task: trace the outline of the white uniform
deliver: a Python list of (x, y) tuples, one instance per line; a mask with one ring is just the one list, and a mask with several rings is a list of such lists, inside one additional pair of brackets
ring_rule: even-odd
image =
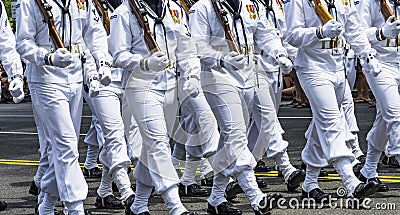
[(2, 1), (0, 3), (0, 24), (1, 22), (0, 29), (1, 34), (0, 41), (0, 46), (2, 47), (0, 51), (0, 60), (9, 78), (10, 78), (16, 75), (23, 75), (23, 71), (20, 57), (15, 48), (16, 43), (15, 41), (15, 37), (12, 31), (10, 24), (8, 20), (7, 13), (4, 5)]
[[(232, 33), (240, 49), (248, 52), (246, 64), (242, 70), (234, 69), (228, 70), (220, 65), (220, 58), (230, 51), (224, 36), (224, 31), (210, 1), (206, 0), (197, 2), (191, 9), (189, 13), (189, 19), (191, 32), (196, 41), (197, 49), (203, 65), (203, 71), (201, 75), (201, 84), (208, 102), (217, 120), (220, 130), (220, 142), (217, 154), (213, 157), (212, 164), (215, 174), (212, 192), (208, 201), (212, 206), (216, 206), (226, 201), (223, 193), (231, 175), (237, 177), (239, 184), (248, 196), (253, 208), (257, 208), (260, 200), (264, 195), (257, 186), (253, 170), (256, 164), (255, 159), (247, 147), (246, 129), (249, 122), (249, 113), (252, 112), (254, 118), (260, 121), (269, 121), (268, 116), (269, 112), (274, 110), (273, 106), (263, 106), (268, 103), (273, 104), (271, 97), (266, 102), (267, 96), (255, 92), (255, 81), (253, 57), (255, 43), (262, 49), (275, 58), (280, 55), (287, 55), (275, 30), (267, 26), (263, 21), (258, 18), (257, 12), (252, 2), (247, 0), (239, 1), (239, 12), (244, 24), (238, 19), (233, 20), (233, 14), (228, 12), (228, 18)], [(263, 130), (268, 129), (263, 122)], [(224, 9), (228, 11), (226, 4)], [(265, 95), (270, 92), (264, 91)]]
[(99, 60), (105, 60), (107, 47), (106, 36), (96, 12), (92, 12), (92, 2), (70, 0), (67, 3), (69, 10), (64, 13), (60, 6), (64, 4), (60, 1), (50, 1), (56, 29), (65, 45), (70, 47), (73, 62), (67, 67), (63, 69), (58, 67), (45, 65), (45, 57), (52, 49), (52, 44), (48, 32), (48, 27), (43, 21), (43, 16), (34, 0), (22, 0), (17, 15), (17, 50), (23, 58), (30, 62), (32, 67), (28, 77), (31, 85), (35, 88), (40, 105), (43, 111), (45, 123), (51, 137), (51, 145), (48, 150), (49, 162), (49, 167), (41, 181), (41, 189), (45, 194), (45, 198), (39, 209), (40, 213), (50, 212), (58, 198), (67, 204), (70, 214), (83, 214), (83, 202), (87, 194), (87, 186), (78, 163), (78, 139), (82, 109), (82, 85), (83, 77), (80, 57), (83, 52), (87, 58), (86, 69), (86, 77), (92, 77), (98, 75), (92, 54)]
[[(93, 105), (93, 110), (101, 127), (103, 134), (104, 142), (99, 155), (99, 161), (103, 164), (102, 177), (100, 185), (97, 191), (98, 196), (104, 198), (113, 194), (111, 185), (113, 180), (115, 182), (121, 194), (121, 200), (125, 201), (128, 198), (134, 194), (127, 172), (127, 170), (130, 164), (130, 158), (128, 157), (127, 146), (124, 133), (124, 125), (121, 110), (122, 105), (121, 105), (124, 92), (122, 80), (123, 70), (119, 68), (112, 68), (111, 73), (111, 83), (107, 86), (100, 85), (99, 93), (89, 98)], [(111, 11), (108, 15), (111, 16)]]
[[(135, 17), (132, 13), (128, 1), (126, 1), (115, 10), (111, 18), (110, 51), (113, 57), (115, 66), (123, 68), (131, 74), (125, 89), (125, 96), (128, 104), (139, 127), (143, 142), (140, 160), (135, 169), (134, 173), (137, 183), (135, 202), (131, 207), (132, 211), (137, 214), (147, 210), (147, 202), (144, 198), (149, 197), (153, 186), (156, 192), (161, 194), (171, 214), (180, 214), (186, 211), (179, 199), (177, 187), (179, 180), (171, 161), (171, 150), (169, 144), (169, 136), (174, 124), (178, 108), (177, 103), (177, 86), (174, 66), (176, 61), (185, 72), (183, 76), (187, 78), (192, 75), (197, 75), (200, 71), (200, 63), (192, 46), (190, 36), (186, 24), (186, 19), (182, 13), (179, 5), (172, 1), (165, 1), (162, 5), (163, 22), (155, 24), (154, 18), (158, 16), (147, 4), (143, 3), (149, 13), (149, 25), (161, 50), (166, 53), (170, 62), (169, 68), (157, 72), (141, 70), (139, 65), (141, 60), (149, 54), (141, 29)], [(139, 202), (141, 198), (143, 198), (143, 202)]]
[[(210, 157), (216, 153), (219, 140), (219, 135), (217, 122), (205, 97), (202, 91), (196, 96), (189, 95), (186, 91), (180, 90), (179, 92), (180, 108), (180, 122), (177, 131), (174, 135), (174, 140), (178, 143), (174, 146), (174, 150), (172, 156), (175, 169), (179, 169), (179, 160), (186, 160), (185, 167), (185, 171), (181, 178), (181, 184), (187, 186), (196, 183), (195, 178), (195, 174), (198, 167), (200, 167), (201, 177), (204, 177), (213, 171), (212, 167), (206, 158)], [(182, 77), (179, 82), (179, 89), (183, 89), (184, 80)], [(178, 67), (176, 72), (180, 73), (182, 69)], [(184, 146), (179, 145), (184, 143)]]
[[(387, 156), (395, 156), (397, 160), (400, 160), (400, 122), (399, 118), (400, 110), (400, 71), (399, 66), (400, 58), (400, 53), (398, 50), (398, 44), (396, 44), (396, 39), (390, 38), (380, 41), (376, 37), (376, 31), (383, 26), (386, 21), (380, 10), (380, 1), (365, 0), (361, 1), (357, 1), (357, 8), (359, 12), (364, 30), (373, 48), (377, 50), (377, 58), (380, 62), (382, 67), (382, 71), (376, 78), (369, 74), (365, 74), (370, 87), (375, 96), (377, 103), (377, 114), (373, 126), (367, 135), (368, 149), (366, 163), (361, 172), (365, 177), (369, 178), (376, 177), (376, 172), (377, 164), (379, 160), (381, 152), (384, 151), (388, 142)], [(387, 1), (387, 3), (395, 14), (400, 14), (400, 9), (394, 6), (392, 1)]]
[[(313, 113), (313, 120), (307, 132), (306, 137), (308, 137), (307, 143), (302, 153), (302, 159), (308, 165), (305, 182), (303, 184), (303, 189), (308, 192), (319, 186), (316, 181), (320, 168), (327, 165), (332, 161), (334, 166), (341, 176), (345, 186), (349, 191), (351, 195), (360, 182), (354, 175), (350, 164), (354, 159), (353, 155), (346, 145), (345, 140), (346, 136), (343, 130), (346, 124), (344, 115), (341, 111), (341, 105), (343, 101), (345, 92), (344, 56), (343, 49), (340, 45), (337, 48), (329, 49), (329, 45), (323, 46), (330, 43), (330, 38), (322, 40), (318, 39), (316, 31), (322, 24), (315, 11), (311, 2), (307, 0), (290, 0), (285, 5), (285, 15), (288, 31), (288, 35), (287, 39), (290, 44), (298, 48), (298, 53), (295, 61), (295, 65), (300, 82), (310, 102)], [(363, 56), (374, 53), (361, 29), (357, 12), (352, 1), (334, 1), (335, 9), (333, 11), (334, 18), (343, 25), (344, 31), (343, 36), (351, 45), (356, 54)], [(327, 8), (326, 3), (322, 1), (323, 6)]]
[(102, 147), (104, 143), (104, 139), (102, 130), (97, 117), (94, 113), (94, 108), (92, 108), (93, 105), (91, 99), (88, 94), (89, 93), (83, 92), (83, 96), (85, 99), (92, 112), (92, 119), (89, 130), (86, 134), (84, 141), (88, 146), (87, 148), (86, 159), (85, 157), (84, 167), (89, 170), (90, 169), (94, 169), (92, 168), (98, 167), (97, 160), (99, 149), (100, 148)]
[[(248, 133), (249, 144), (248, 145), (254, 156), (257, 161), (261, 160), (263, 155), (266, 153), (268, 157), (273, 157), (279, 168), (282, 172), (285, 179), (287, 180), (292, 173), (296, 170), (291, 164), (287, 152), (288, 142), (282, 139), (282, 135), (284, 132), (277, 117), (277, 114), (281, 100), (281, 94), (283, 86), (282, 79), (282, 74), (274, 58), (273, 58), (266, 53), (258, 51), (257, 54), (257, 64), (256, 68), (257, 78), (257, 84), (256, 91), (259, 93), (270, 92), (263, 97), (272, 97), (266, 104), (275, 106), (275, 110), (271, 110), (269, 113), (270, 125), (270, 130), (260, 135), (259, 130), (259, 126), (260, 122), (252, 121)], [(259, 14), (266, 14), (264, 22), (275, 28), (290, 56), (294, 56), (297, 49), (288, 44), (284, 40), (284, 36), (286, 33), (286, 26), (284, 18), (283, 7), (281, 4), (271, 0), (268, 5), (264, 2), (260, 1), (256, 1)], [(272, 6), (273, 11), (267, 9), (267, 7)]]

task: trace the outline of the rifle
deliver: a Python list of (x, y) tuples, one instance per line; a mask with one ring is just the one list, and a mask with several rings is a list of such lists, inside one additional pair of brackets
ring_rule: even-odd
[(329, 21), (334, 19), (333, 17), (328, 11), (322, 4), (320, 0), (312, 0), (314, 4), (314, 9), (317, 15), (323, 24), (325, 24)]
[(140, 26), (144, 31), (144, 36), (145, 42), (150, 52), (156, 52), (161, 50), (151, 32), (147, 16), (147, 11), (144, 7), (141, 0), (128, 0), (131, 8), (132, 12), (136, 18)]
[(61, 48), (65, 48), (65, 46), (62, 41), (59, 35), (55, 26), (54, 21), (53, 15), (51, 11), (52, 7), (46, 0), (35, 0), (44, 18), (43, 22), (47, 23), (49, 31), (49, 35), (51, 39), (55, 49)]
[[(387, 3), (386, 0), (380, 0), (380, 6), (381, 6), (380, 8), (383, 15), (385, 19), (385, 21), (391, 16), (395, 15), (394, 14), (390, 7)], [(397, 20), (397, 16), (396, 18), (395, 16), (393, 21), (396, 21)]]
[(212, 4), (218, 18), (221, 23), (224, 30), (225, 35), (225, 39), (229, 40), (228, 41), (228, 45), (231, 51), (234, 51), (238, 53), (241, 53), (239, 48), (234, 39), (232, 33), (230, 29), (229, 21), (227, 16), (228, 12), (224, 9), (221, 3), (221, 0), (211, 0)]
[(180, 0), (180, 3), (188, 16), (189, 12), (190, 8), (199, 0)]
[(100, 13), (101, 13), (103, 25), (108, 35), (110, 34), (110, 20), (108, 14), (108, 5), (106, 0), (94, 0), (95, 5), (99, 12)]

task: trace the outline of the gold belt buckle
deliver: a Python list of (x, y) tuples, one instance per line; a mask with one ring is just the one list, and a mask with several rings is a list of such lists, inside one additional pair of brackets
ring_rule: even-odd
[[(388, 38), (386, 41), (386, 47), (396, 47), (400, 46), (400, 40), (396, 38), (397, 39), (392, 39)], [(396, 41), (394, 42), (394, 46), (391, 46), (390, 41), (392, 40)]]

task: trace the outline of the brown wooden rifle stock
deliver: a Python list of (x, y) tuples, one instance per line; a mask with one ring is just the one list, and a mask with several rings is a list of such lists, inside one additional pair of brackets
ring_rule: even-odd
[(110, 20), (108, 14), (108, 5), (106, 0), (94, 0), (95, 5), (100, 13), (101, 13), (103, 24), (108, 36), (110, 33)]
[(229, 21), (227, 15), (228, 13), (223, 7), (220, 0), (211, 0), (212, 4), (217, 16), (223, 27), (225, 35), (225, 39), (228, 40), (228, 45), (231, 51), (234, 51), (238, 53), (241, 53), (239, 48), (234, 39), (230, 28)]
[(314, 4), (314, 9), (317, 15), (323, 24), (325, 24), (329, 21), (334, 19), (333, 17), (328, 11), (322, 4), (320, 0), (312, 0)]
[(47, 23), (49, 31), (49, 35), (51, 39), (55, 49), (61, 48), (65, 48), (65, 46), (62, 41), (59, 35), (55, 26), (54, 21), (53, 15), (51, 11), (52, 7), (46, 0), (35, 0), (44, 18), (44, 22)]
[[(386, 0), (380, 0), (380, 6), (381, 6), (380, 8), (383, 15), (385, 19), (385, 21), (391, 16), (395, 15), (394, 14), (390, 7), (387, 3)], [(397, 16), (396, 18), (395, 16), (393, 21), (396, 21), (397, 20)]]
[(180, 3), (188, 16), (189, 12), (190, 5), (189, 7), (188, 4), (184, 1), (186, 0), (180, 0)]
[(183, 8), (185, 11), (188, 16), (189, 14), (189, 12), (190, 8), (199, 0), (180, 0), (180, 3)]
[(143, 29), (145, 42), (148, 48), (151, 52), (155, 52), (160, 51), (160, 49), (158, 45), (151, 32), (147, 16), (147, 11), (144, 7), (141, 0), (128, 0), (132, 11), (138, 22), (141, 28)]

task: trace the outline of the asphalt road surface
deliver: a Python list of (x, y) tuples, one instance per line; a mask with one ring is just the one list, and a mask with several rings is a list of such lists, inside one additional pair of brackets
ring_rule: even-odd
[[(30, 103), (20, 104), (0, 104), (0, 199), (8, 202), (8, 209), (0, 214), (26, 215), (34, 213), (36, 198), (28, 193), (29, 186), (35, 173), (39, 158), (38, 151), (38, 140)], [(283, 178), (277, 176), (277, 171), (257, 175), (266, 179), (269, 187), (263, 189), (265, 193), (278, 192), (283, 194), (286, 202), (282, 202), (280, 209), (274, 209), (271, 214), (400, 214), (400, 174), (398, 169), (380, 165), (379, 169), (381, 180), (386, 182), (390, 188), (389, 192), (376, 194), (362, 203), (358, 209), (347, 208), (345, 199), (339, 199), (322, 208), (315, 209), (312, 205), (302, 204), (299, 198), (302, 192), (298, 190), (294, 193), (288, 193)], [(279, 114), (281, 123), (286, 132), (285, 139), (290, 142), (288, 150), (292, 162), (296, 167), (301, 164), (300, 154), (305, 144), (304, 133), (311, 119), (311, 112), (309, 108), (298, 109), (287, 107), (282, 107)], [(375, 114), (375, 108), (369, 108), (367, 104), (356, 104), (356, 115), (360, 129), (359, 137), (361, 146), (364, 152), (366, 151), (365, 137), (372, 124)], [(123, 214), (123, 210), (99, 210), (94, 207), (95, 198), (99, 180), (95, 179), (86, 179), (89, 186), (89, 193), (84, 206), (94, 214)], [(327, 192), (336, 194), (338, 188), (343, 186), (333, 168), (328, 167), (329, 176), (325, 178), (320, 178), (320, 187)], [(206, 214), (207, 203), (206, 198), (195, 198), (183, 197), (182, 201), (189, 210), (197, 211), (201, 214)], [(83, 142), (83, 138), (90, 125), (90, 111), (85, 103), (82, 122), (80, 144), (80, 162), (84, 161), (86, 146)], [(150, 214), (169, 214), (160, 196), (152, 196), (150, 203)], [(234, 203), (243, 210), (244, 214), (254, 214), (244, 194), (240, 194)], [(273, 165), (272, 160), (265, 159), (269, 165)], [(61, 210), (60, 204), (57, 209)]]

